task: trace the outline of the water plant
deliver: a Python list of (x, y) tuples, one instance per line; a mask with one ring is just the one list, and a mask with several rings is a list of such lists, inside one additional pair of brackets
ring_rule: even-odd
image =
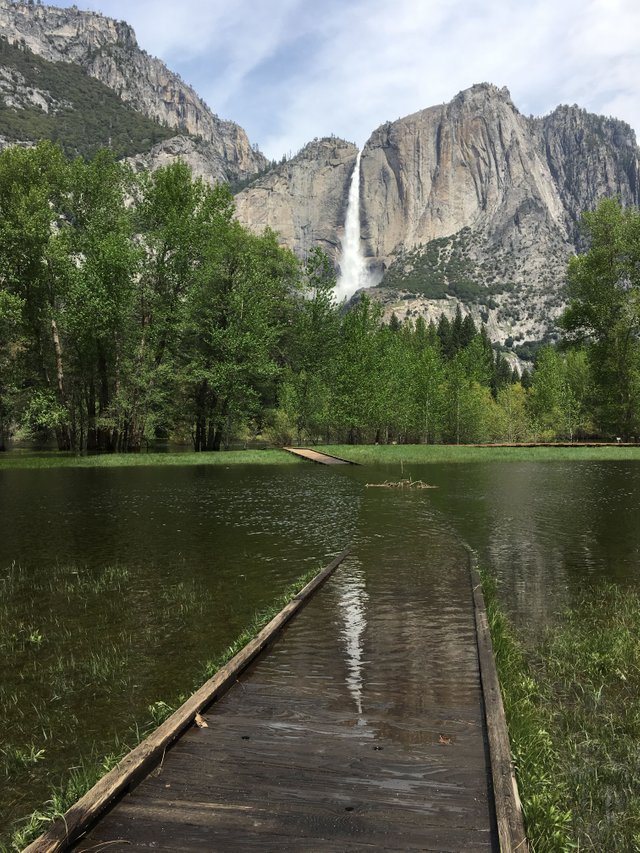
[[(14, 831), (8, 845), (0, 843), (0, 853), (20, 851), (44, 831), (49, 823), (59, 817), (125, 756), (130, 749), (142, 741), (149, 733), (166, 719), (202, 684), (244, 647), (316, 574), (318, 570), (311, 570), (300, 577), (285, 589), (270, 606), (255, 613), (251, 621), (232, 643), (217, 656), (202, 662), (198, 677), (179, 694), (168, 701), (158, 700), (149, 705), (147, 718), (134, 724), (124, 740), (116, 736), (113, 748), (106, 756), (101, 756), (96, 748), (71, 767), (67, 779), (63, 784), (52, 789), (43, 807), (36, 810), (23, 820)], [(104, 650), (104, 654), (95, 653), (79, 663), (74, 659), (72, 669), (79, 669), (90, 676), (93, 681), (105, 679), (105, 688), (110, 684), (119, 649), (114, 647)], [(12, 756), (20, 755), (27, 763), (42, 760), (45, 751), (32, 746), (29, 752), (13, 749)], [(185, 592), (187, 601), (193, 601), (192, 591), (187, 584), (178, 585)], [(57, 664), (61, 674), (69, 669), (69, 662), (58, 659)]]
[(493, 645), (501, 686), (512, 751), (528, 838), (533, 853), (560, 853), (571, 848), (570, 824), (571, 814), (566, 806), (567, 798), (566, 784), (559, 777), (559, 757), (552, 733), (552, 718), (549, 698), (532, 675), (523, 650), (507, 618), (498, 606), (495, 579), (483, 572), (482, 581)]
[(559, 851), (616, 851), (640, 849), (640, 716), (637, 700), (640, 690), (640, 594), (606, 584), (588, 592), (548, 630), (543, 640), (530, 649), (523, 645), (498, 603), (495, 581), (485, 574), (483, 584), (528, 836), (532, 853), (555, 853)]

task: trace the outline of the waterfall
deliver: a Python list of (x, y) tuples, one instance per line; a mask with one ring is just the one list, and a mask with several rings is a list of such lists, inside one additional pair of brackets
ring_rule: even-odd
[(368, 278), (365, 260), (362, 253), (360, 235), (360, 169), (361, 151), (357, 155), (355, 166), (352, 174), (348, 197), (344, 237), (340, 262), (341, 274), (337, 282), (335, 291), (338, 301), (350, 298), (359, 288), (368, 286)]

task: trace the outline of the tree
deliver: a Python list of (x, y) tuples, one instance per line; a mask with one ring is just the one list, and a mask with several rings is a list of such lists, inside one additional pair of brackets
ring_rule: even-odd
[(329, 427), (329, 386), (339, 343), (340, 322), (334, 294), (335, 280), (335, 271), (329, 259), (318, 246), (310, 253), (302, 273), (300, 292), (292, 302), (292, 315), (288, 333), (283, 342), (284, 349), (283, 356), (287, 368), (280, 392), (281, 408), (294, 427), (298, 443), (307, 437)]
[(447, 360), (451, 359), (455, 354), (456, 350), (452, 335), (452, 327), (450, 322), (444, 313), (440, 315), (440, 316), (437, 326), (437, 332), (443, 357)]
[(447, 388), (446, 397), (445, 439), (451, 443), (480, 442), (487, 438), (492, 400), (489, 388), (491, 369), (484, 356), (485, 351), (481, 336), (476, 336), (469, 346), (459, 351), (446, 367)]
[(419, 348), (416, 354), (414, 378), (414, 390), (416, 405), (416, 430), (424, 443), (435, 443), (438, 439), (442, 430), (445, 400), (445, 371), (439, 347), (431, 344), (425, 344)]
[(491, 387), (494, 398), (497, 398), (499, 391), (511, 383), (512, 379), (512, 370), (507, 359), (502, 354), (499, 350), (495, 354), (495, 360), (492, 366), (492, 370)]
[(623, 209), (616, 199), (603, 199), (595, 211), (583, 215), (582, 224), (590, 241), (590, 248), (585, 254), (570, 259), (568, 270), (569, 305), (560, 320), (569, 342), (585, 344), (596, 391), (595, 413), (597, 424), (604, 433), (626, 436), (639, 433), (640, 422), (640, 210), (632, 207)]
[(56, 256), (54, 245), (66, 226), (63, 210), (69, 182), (69, 168), (60, 150), (47, 142), (30, 149), (16, 147), (8, 148), (0, 154), (0, 292), (4, 293), (4, 312), (11, 300), (13, 306), (19, 305), (22, 313), (20, 323), (25, 333), (25, 351), (22, 356), (32, 395), (39, 402), (31, 411), (40, 418), (32, 426), (55, 429), (60, 449), (70, 449), (70, 437), (66, 418), (64, 381), (57, 313), (61, 305), (56, 272)]
[(186, 297), (180, 356), (181, 367), (177, 378), (184, 397), (186, 414), (190, 422), (195, 451), (216, 450), (228, 445), (236, 430), (263, 409), (265, 398), (273, 399), (275, 382), (282, 370), (278, 347), (285, 331), (290, 295), (297, 281), (297, 263), (293, 255), (279, 247), (274, 233), (269, 231), (261, 236), (252, 235), (236, 221), (230, 221), (213, 237), (205, 248), (205, 256), (194, 287)]
[(380, 427), (381, 393), (380, 370), (380, 352), (376, 338), (382, 324), (382, 308), (364, 296), (343, 318), (339, 351), (335, 363), (335, 375), (333, 385), (333, 406), (335, 426), (344, 432), (349, 443), (361, 442), (367, 432), (373, 432)]
[(526, 400), (526, 393), (520, 383), (504, 385), (497, 393), (493, 431), (495, 438), (512, 443), (525, 441), (529, 437), (530, 431)]
[(181, 375), (183, 330), (188, 318), (189, 297), (201, 281), (203, 270), (211, 258), (213, 245), (225, 241), (233, 215), (233, 202), (228, 188), (222, 186), (210, 187), (199, 179), (193, 180), (190, 168), (186, 164), (178, 162), (143, 176), (140, 199), (135, 212), (137, 230), (143, 235), (144, 261), (137, 288), (135, 322), (138, 331), (129, 369), (131, 380), (124, 404), (129, 445), (137, 448), (145, 435), (167, 436), (183, 415), (176, 402), (183, 399), (175, 380)]
[(60, 346), (56, 348), (60, 402), (66, 408), (72, 446), (105, 451), (128, 448), (126, 437), (127, 424), (122, 402), (130, 378), (129, 365), (136, 329), (132, 323), (136, 295), (135, 282), (140, 269), (141, 251), (134, 239), (132, 214), (126, 202), (133, 192), (134, 176), (127, 166), (115, 160), (111, 152), (101, 151), (92, 161), (86, 162), (79, 158), (70, 165), (70, 187), (66, 207), (67, 226), (60, 230), (53, 241), (55, 261), (52, 265), (61, 301), (54, 316), (59, 328)]
[(573, 440), (577, 433), (586, 429), (589, 424), (587, 405), (590, 392), (590, 377), (586, 356), (583, 350), (576, 350), (564, 355), (558, 352), (556, 348), (548, 346), (542, 348), (538, 354), (528, 399), (528, 408), (532, 421), (532, 425), (542, 440), (551, 440), (557, 438)]
[(17, 364), (24, 344), (20, 333), (23, 308), (22, 301), (19, 297), (4, 290), (0, 289), (0, 451), (4, 451), (9, 434), (11, 421), (15, 412), (15, 403), (19, 385)]

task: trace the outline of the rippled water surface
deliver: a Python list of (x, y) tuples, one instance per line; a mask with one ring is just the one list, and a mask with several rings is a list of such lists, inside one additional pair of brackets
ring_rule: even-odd
[(303, 463), (298, 466), (0, 470), (0, 699), (4, 723), (0, 759), (0, 824), (6, 825), (38, 805), (49, 790), (93, 743), (104, 754), (135, 720), (147, 717), (147, 705), (189, 689), (205, 660), (220, 653), (259, 609), (271, 603), (286, 585), (308, 569), (321, 566), (351, 541), (356, 547), (360, 568), (336, 594), (336, 620), (342, 620), (348, 690), (359, 713), (364, 688), (362, 638), (374, 588), (367, 580), (367, 561), (382, 552), (381, 542), (397, 543), (375, 572), (389, 571), (383, 606), (393, 608), (393, 579), (401, 563), (402, 590), (398, 589), (408, 632), (413, 620), (406, 579), (439, 561), (441, 582), (434, 594), (444, 609), (451, 600), (452, 620), (457, 619), (446, 562), (467, 542), (477, 551), (482, 564), (493, 567), (501, 578), (503, 599), (519, 624), (534, 632), (592, 581), (605, 577), (624, 584), (638, 583), (640, 536), (640, 464), (579, 462), (416, 465), (402, 474), (432, 483), (437, 489), (411, 492), (366, 488), (366, 483), (401, 477), (401, 472), (387, 467), (330, 469)]

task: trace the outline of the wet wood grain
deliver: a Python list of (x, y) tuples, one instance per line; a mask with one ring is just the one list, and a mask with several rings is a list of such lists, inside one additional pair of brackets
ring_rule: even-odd
[(284, 447), (283, 450), (299, 457), (319, 464), (330, 465), (350, 465), (357, 464), (347, 460), (321, 452), (307, 448)]
[[(362, 631), (358, 653), (351, 649), (354, 599), (347, 565), (324, 587), (276, 644), (246, 669), (238, 683), (204, 713), (208, 728), (189, 727), (160, 767), (114, 807), (76, 846), (77, 850), (241, 851), (262, 850), (330, 851), (368, 850), (445, 851), (499, 851), (495, 817), (468, 566), (462, 558), (439, 596), (421, 589), (402, 607), (390, 606), (384, 591), (367, 599), (370, 622)], [(453, 590), (458, 590), (463, 610), (443, 614)], [(385, 579), (396, 600), (406, 593), (390, 576)], [(358, 685), (356, 659), (366, 676)]]
[(56, 853), (69, 847), (87, 828), (118, 796), (138, 782), (151, 768), (162, 760), (167, 750), (186, 728), (192, 724), (196, 715), (224, 694), (251, 662), (277, 635), (283, 627), (335, 570), (346, 557), (351, 549), (346, 549), (310, 581), (250, 642), (195, 693), (173, 714), (147, 738), (129, 753), (114, 769), (107, 774), (84, 796), (68, 810), (62, 818), (54, 822), (48, 831), (25, 849), (24, 853)]

